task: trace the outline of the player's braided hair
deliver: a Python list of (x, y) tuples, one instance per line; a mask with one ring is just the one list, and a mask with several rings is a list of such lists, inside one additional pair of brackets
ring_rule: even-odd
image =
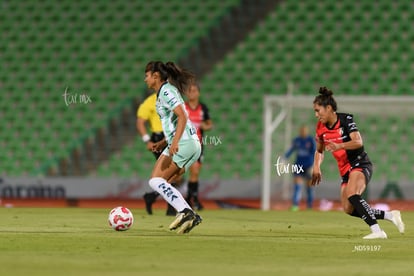
[(319, 95), (315, 97), (313, 103), (316, 104), (326, 107), (326, 106), (330, 105), (335, 112), (337, 109), (337, 104), (334, 98), (333, 97), (333, 91), (328, 89), (327, 87), (320, 87), (319, 91)]
[(195, 81), (195, 77), (193, 73), (187, 70), (182, 69), (172, 62), (168, 62), (165, 64), (160, 61), (150, 61), (147, 65), (144, 72), (159, 72), (162, 81), (168, 81), (172, 84), (177, 87), (180, 93), (184, 93), (190, 85)]

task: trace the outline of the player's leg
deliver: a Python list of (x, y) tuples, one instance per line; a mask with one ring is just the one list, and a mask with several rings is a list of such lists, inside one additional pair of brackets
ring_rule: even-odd
[(403, 221), (402, 220), (401, 213), (399, 210), (385, 211), (378, 209), (372, 209), (374, 213), (377, 220), (386, 220), (392, 222), (397, 228), (400, 233), (404, 233), (405, 231), (405, 225)]
[[(403, 221), (402, 220), (401, 214), (399, 210), (385, 211), (371, 208), (376, 220), (387, 220), (393, 223), (397, 228), (400, 233), (404, 233), (405, 231), (405, 225)], [(347, 199), (348, 198), (346, 193), (342, 193), (342, 201), (344, 204), (344, 208), (345, 212), (353, 216), (361, 218), (361, 216), (357, 210), (353, 207)], [(366, 172), (367, 168), (363, 168), (365, 169), (362, 169), (362, 173), (364, 173), (366, 181), (368, 181), (367, 173)], [(361, 195), (363, 192), (362, 190)]]
[(303, 174), (302, 173), (305, 185), (304, 183), (306, 189), (307, 199), (307, 207), (308, 209), (312, 209), (313, 208), (314, 196), (314, 190), (315, 190), (313, 186), (311, 186), (312, 172), (312, 167), (307, 167), (309, 168), (305, 168)]
[(299, 210), (299, 206), (301, 198), (301, 194), (302, 194), (301, 188), (303, 184), (303, 179), (301, 175), (295, 174), (293, 179), (294, 181), (293, 191), (292, 200), (292, 204), (291, 209), (292, 211), (296, 211)]
[(169, 183), (166, 181), (174, 175), (179, 174), (182, 169), (177, 166), (172, 160), (170, 156), (162, 154), (157, 161), (152, 172), (151, 177), (149, 184), (153, 190), (157, 192), (170, 204), (179, 212), (185, 209), (190, 207), (184, 199), (179, 191), (175, 188)]
[[(169, 183), (171, 183), (171, 185), (177, 189), (178, 189), (182, 182), (182, 173), (178, 174), (177, 174), (166, 181)], [(166, 214), (168, 216), (176, 216), (176, 211), (174, 208), (174, 207), (167, 203), (167, 207)]]
[[(145, 193), (143, 197), (145, 202), (146, 210), (149, 215), (152, 215), (152, 206), (155, 202), (159, 194), (157, 191), (151, 191), (153, 192), (149, 192)], [(161, 154), (161, 152), (153, 152), (153, 155), (157, 161)], [(154, 137), (152, 137), (152, 140), (153, 142), (158, 140), (159, 141), (161, 139), (154, 139)]]
[(307, 202), (307, 207), (308, 209), (312, 209), (313, 208), (314, 196), (314, 187), (312, 187), (310, 181), (312, 180), (307, 180), (306, 183)]
[(199, 175), (201, 167), (201, 163), (197, 160), (190, 168), (189, 178), (188, 182), (188, 186), (187, 199), (186, 197), (187, 202), (197, 210), (202, 210), (203, 208), (198, 196), (199, 184)]
[[(173, 162), (179, 166), (177, 167), (183, 168), (187, 170), (198, 160), (201, 154), (201, 146), (199, 142), (192, 140), (180, 142), (179, 147), (179, 152), (173, 156)], [(170, 230), (176, 229), (179, 227), (178, 233), (186, 233), (190, 232), (193, 228), (202, 222), (202, 218), (191, 209), (187, 209), (182, 212), (178, 213), (176, 218), (170, 225)]]
[(183, 169), (178, 167), (173, 161), (171, 157), (166, 155), (162, 155), (158, 160), (153, 170), (149, 184), (152, 188), (156, 191), (172, 206), (179, 212), (175, 220), (171, 224), (169, 229), (174, 230), (184, 225), (185, 226), (189, 223), (193, 222), (195, 218), (195, 214), (185, 200), (179, 191), (168, 182), (167, 183), (167, 179), (172, 179), (174, 175), (180, 174)]
[(161, 156), (158, 160), (154, 168), (150, 182), (150, 186), (161, 194), (167, 202), (173, 206), (178, 212), (176, 219), (170, 224), (170, 230), (174, 230), (181, 227), (177, 233), (187, 233), (202, 221), (201, 217), (194, 212), (182, 196), (180, 192), (167, 182), (167, 180), (171, 180), (181, 174), (193, 164), (198, 158), (201, 152), (199, 143), (195, 143), (195, 141), (187, 141), (179, 143), (179, 151), (174, 155), (172, 157), (168, 156), (168, 148), (166, 148)]
[(378, 224), (374, 213), (370, 206), (361, 196), (364, 191), (366, 187), (366, 178), (364, 174), (361, 170), (354, 170), (349, 173), (349, 178), (347, 184), (341, 187), (341, 197), (344, 210), (347, 214), (356, 216), (356, 214), (366, 222), (370, 226), (372, 233), (364, 237), (364, 239), (369, 239), (388, 238), (384, 231), (380, 228)]

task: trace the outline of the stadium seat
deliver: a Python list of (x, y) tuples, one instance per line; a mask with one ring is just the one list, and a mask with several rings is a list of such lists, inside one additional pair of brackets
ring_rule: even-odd
[[(410, 78), (408, 73), (413, 56), (408, 47), (410, 34), (402, 36), (394, 29), (401, 27), (406, 31), (410, 16), (405, 11), (408, 1), (402, 1), (397, 4), (383, 2), (375, 4), (369, 1), (358, 3), (336, 2), (309, 2), (299, 1), (294, 3), (281, 3), (243, 42), (243, 47), (238, 47), (227, 57), (238, 57), (249, 64), (238, 63), (234, 78), (243, 81), (238, 91), (256, 91), (255, 95), (269, 94), (273, 92), (285, 94), (288, 79), (296, 83), (296, 90), (303, 94), (314, 95), (321, 83), (334, 88), (336, 92), (351, 95), (378, 95), (382, 94), (401, 95), (410, 90), (414, 82)], [(390, 154), (386, 147), (381, 147), (384, 141), (368, 138), (367, 145), (373, 144), (378, 151), (372, 153), (373, 158), (381, 160), (378, 166), (383, 169), (387, 164), (381, 158)], [(247, 117), (241, 121), (261, 121), (262, 111), (258, 110), (249, 113), (242, 99), (238, 106)], [(223, 90), (215, 88), (225, 81), (216, 77), (215, 68), (208, 79), (209, 91)], [(364, 134), (368, 137), (376, 137), (375, 134), (388, 124), (379, 121), (374, 128), (369, 127)], [(255, 137), (254, 132), (245, 127), (234, 126), (230, 131), (244, 133), (243, 137)], [(237, 172), (243, 169), (243, 162), (236, 159), (230, 169)], [(226, 58), (219, 68), (224, 68), (235, 63), (231, 58)], [(217, 110), (225, 110), (226, 102), (222, 100), (217, 105)], [(256, 72), (251, 73), (251, 60), (255, 61)], [(253, 170), (260, 171), (260, 162), (252, 165)], [(256, 80), (263, 89), (253, 89)], [(252, 148), (260, 149), (261, 140), (257, 137), (255, 143), (260, 146)], [(259, 73), (264, 68), (268, 75), (263, 76)], [(336, 168), (333, 168), (332, 178), (336, 176)], [(227, 129), (216, 126), (221, 132)], [(389, 11), (389, 16), (384, 16), (384, 11)], [(396, 136), (403, 131), (399, 127)], [(209, 100), (217, 98), (212, 94)], [(284, 87), (275, 91), (274, 87)], [(315, 26), (315, 18), (319, 24)], [(278, 28), (274, 26), (284, 26), (284, 28)], [(223, 116), (223, 121), (229, 119)]]
[[(143, 94), (142, 69), (149, 56), (158, 59), (177, 59), (185, 48), (206, 33), (229, 8), (241, 3), (237, 0), (214, 1), (210, 0), (194, 3), (155, 0), (147, 1), (106, 3), (82, 1), (75, 3), (32, 2), (8, 2), (9, 12), (0, 17), (0, 24), (4, 41), (11, 41), (9, 49), (0, 44), (3, 66), (8, 72), (0, 77), (0, 113), (7, 123), (6, 130), (15, 129), (19, 133), (17, 138), (6, 131), (1, 133), (3, 151), (16, 153), (23, 158), (18, 148), (24, 145), (29, 147), (33, 165), (50, 159), (50, 152), (57, 152), (56, 156), (68, 156), (70, 152), (68, 141), (79, 141), (84, 133), (106, 125), (108, 117), (123, 99), (136, 97)], [(410, 73), (414, 56), (410, 47), (414, 39), (411, 29), (413, 18), (410, 1), (363, 1), (359, 2), (329, 1), (283, 1), (248, 33), (246, 37), (207, 74), (201, 79), (203, 98), (208, 105), (215, 124), (214, 134), (231, 140), (233, 136), (248, 142), (249, 146), (220, 146), (208, 148), (208, 155), (211, 161), (224, 160), (226, 166), (211, 165), (211, 169), (221, 177), (255, 178), (261, 169), (262, 136), (262, 95), (267, 94), (286, 94), (288, 81), (294, 81), (296, 93), (314, 95), (321, 84), (333, 87), (335, 92), (348, 95), (410, 95), (414, 85), (414, 79)], [(112, 158), (99, 167), (96, 174), (106, 176), (119, 171), (124, 175), (133, 174), (144, 175), (153, 163), (153, 158), (139, 142), (123, 149), (119, 158)], [(374, 127), (369, 126), (366, 133), (368, 145), (375, 145), (372, 157), (379, 160), (379, 170), (385, 169), (389, 152), (380, 140), (373, 137), (388, 124), (377, 120)], [(75, 93), (90, 92), (94, 100), (92, 105), (67, 107), (61, 97), (67, 85)], [(21, 163), (11, 154), (7, 171), (19, 174), (27, 172), (29, 165)], [(398, 125), (395, 135), (412, 136), (412, 131), (399, 125), (405, 120), (401, 119), (392, 123)], [(152, 9), (160, 13), (156, 18), (150, 16)], [(411, 154), (402, 165), (413, 162)], [(154, 45), (153, 40), (162, 40), (166, 43)], [(403, 169), (395, 168), (396, 172), (407, 171), (406, 165)], [(162, 24), (173, 20), (176, 24)], [(332, 176), (336, 176), (336, 168), (333, 169)], [(38, 29), (43, 36), (35, 35)], [(396, 141), (387, 136), (386, 141)], [(144, 162), (132, 162), (138, 158)], [(30, 144), (24, 144), (30, 138)]]
[[(148, 2), (115, 3), (111, 2), (99, 3), (84, 1), (73, 3), (32, 3), (27, 1), (7, 3), (8, 13), (2, 14), (0, 18), (3, 41), (9, 41), (11, 47), (5, 48), (0, 44), (4, 68), (8, 68), (8, 73), (2, 75), (0, 81), (3, 91), (9, 91), (0, 95), (0, 102), (4, 108), (4, 117), (14, 124), (13, 128), (28, 134), (34, 129), (39, 135), (32, 138), (31, 149), (35, 150), (35, 144), (48, 143), (54, 150), (58, 148), (63, 151), (59, 155), (69, 154), (69, 143), (55, 145), (54, 141), (76, 141), (86, 132), (105, 124), (106, 116), (125, 99), (140, 96), (143, 91), (143, 72), (131, 72), (136, 68), (142, 68), (148, 60), (148, 56), (158, 59), (178, 59), (183, 50), (208, 29), (215, 20), (227, 11), (229, 7), (240, 4), (235, 0), (224, 0), (218, 4), (214, 1), (210, 0), (191, 5), (177, 1), (168, 2), (157, 0)], [(74, 93), (90, 93), (94, 98), (93, 104), (86, 106), (77, 105), (66, 106), (62, 97), (66, 86)], [(32, 153), (33, 165), (49, 159), (48, 150), (44, 150), (44, 157), (40, 156), (42, 151)], [(139, 74), (139, 90), (133, 88), (128, 75)], [(27, 171), (27, 165), (11, 162), (17, 164), (12, 172)], [(160, 18), (167, 22), (174, 20), (180, 24), (160, 24)], [(159, 18), (149, 16), (155, 8), (159, 12)], [(153, 43), (153, 38), (166, 41), (157, 45)], [(30, 121), (31, 129), (27, 128), (25, 124), (28, 118), (35, 119)], [(35, 116), (39, 111), (43, 117), (38, 121)], [(205, 15), (205, 10), (209, 10), (209, 17)], [(100, 93), (105, 93), (105, 97), (100, 98)], [(22, 114), (16, 116), (16, 109)], [(127, 174), (127, 168), (122, 172)]]

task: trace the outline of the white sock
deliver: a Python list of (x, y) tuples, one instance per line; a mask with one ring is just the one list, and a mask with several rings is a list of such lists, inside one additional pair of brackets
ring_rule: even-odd
[(371, 230), (373, 233), (377, 233), (382, 231), (378, 224), (373, 224), (375, 225), (370, 226)]
[(154, 177), (149, 180), (149, 184), (152, 189), (156, 191), (172, 206), (179, 212), (183, 211), (186, 208), (191, 209), (191, 208), (185, 200), (180, 192), (169, 183), (163, 178), (159, 177)]
[(387, 220), (392, 220), (393, 216), (391, 212), (385, 211), (384, 214), (384, 219)]

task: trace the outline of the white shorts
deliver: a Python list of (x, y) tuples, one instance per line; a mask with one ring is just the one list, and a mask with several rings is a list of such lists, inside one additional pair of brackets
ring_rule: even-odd
[[(172, 161), (180, 168), (184, 167), (186, 171), (190, 166), (198, 160), (201, 154), (201, 145), (199, 141), (198, 140), (189, 140), (179, 141), (179, 149), (177, 153), (173, 155)], [(168, 156), (169, 156), (169, 150), (170, 146), (169, 145), (163, 150), (162, 154)]]

